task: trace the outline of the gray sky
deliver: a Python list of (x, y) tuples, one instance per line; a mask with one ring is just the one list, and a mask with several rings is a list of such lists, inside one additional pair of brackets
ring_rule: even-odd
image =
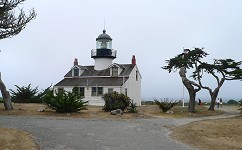
[[(165, 60), (173, 57), (182, 52), (183, 48), (204, 47), (206, 52), (210, 54), (206, 59), (209, 63), (215, 58), (231, 58), (237, 60), (241, 60), (242, 46), (242, 0), (195, 0), (125, 0), (120, 1), (108, 0), (90, 0), (86, 1), (74, 0), (65, 1), (55, 0), (28, 0), (23, 4), (18, 7), (24, 7), (27, 13), (29, 9), (34, 8), (38, 15), (20, 34), (12, 38), (1, 40), (0, 67), (2, 74), (2, 78), (8, 88), (15, 89), (14, 85), (26, 86), (30, 83), (34, 86), (39, 86), (42, 90), (51, 84), (55, 84), (60, 81), (73, 65), (74, 58), (78, 59), (80, 65), (94, 65), (94, 61), (91, 57), (91, 49), (95, 49), (97, 36), (102, 33), (104, 26), (104, 17), (107, 32), (113, 39), (113, 49), (118, 50), (117, 57), (113, 62), (120, 63), (131, 63), (132, 55), (136, 55), (137, 63), (143, 78), (142, 81), (142, 99), (164, 98), (177, 99), (182, 98), (183, 92), (183, 87), (178, 72), (170, 73), (160, 68), (165, 65)], [(229, 99), (242, 98), (242, 81), (227, 81), (220, 91), (219, 96), (225, 99)], [(197, 98), (205, 98), (209, 97), (208, 92), (204, 90), (198, 93)], [(209, 86), (215, 87), (214, 79), (209, 77), (205, 79)], [(188, 97), (186, 89), (184, 98)]]

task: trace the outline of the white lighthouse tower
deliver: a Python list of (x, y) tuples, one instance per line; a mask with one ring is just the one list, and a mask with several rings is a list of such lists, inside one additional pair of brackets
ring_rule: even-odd
[(111, 64), (112, 66), (113, 61), (116, 57), (116, 55), (117, 51), (112, 49), (112, 39), (107, 33), (106, 35), (106, 30), (103, 30), (103, 33), (99, 35), (96, 39), (96, 49), (92, 49), (91, 54), (91, 59), (92, 57), (95, 61), (95, 64), (94, 69), (97, 70), (102, 70), (107, 69)]

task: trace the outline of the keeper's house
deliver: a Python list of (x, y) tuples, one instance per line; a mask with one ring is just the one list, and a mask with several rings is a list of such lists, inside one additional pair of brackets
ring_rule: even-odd
[(136, 63), (136, 59), (134, 55), (132, 57), (131, 63), (127, 64), (121, 64), (113, 63), (113, 61), (116, 57), (117, 51), (112, 49), (112, 38), (107, 34), (105, 30), (103, 30), (103, 33), (99, 35), (96, 39), (96, 49), (91, 50), (91, 56), (95, 61), (95, 66), (83, 66), (79, 65), (77, 59), (74, 60), (74, 64), (70, 71), (65, 75), (63, 80), (62, 80), (54, 86), (54, 91), (72, 91), (73, 87), (79, 87), (80, 95), (83, 96), (85, 101), (89, 101), (89, 105), (104, 105), (104, 102), (102, 98), (103, 94), (112, 92), (117, 91), (118, 93), (122, 93), (130, 97), (137, 105), (141, 105), (141, 75)]

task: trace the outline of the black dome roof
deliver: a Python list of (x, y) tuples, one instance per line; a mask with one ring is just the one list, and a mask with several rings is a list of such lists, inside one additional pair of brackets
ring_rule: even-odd
[(99, 37), (95, 39), (97, 40), (101, 39), (112, 40), (112, 39), (107, 33), (106, 35), (106, 30), (103, 30), (103, 33), (98, 36)]

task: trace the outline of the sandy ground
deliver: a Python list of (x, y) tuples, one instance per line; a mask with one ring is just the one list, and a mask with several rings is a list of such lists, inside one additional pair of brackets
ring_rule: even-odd
[[(176, 139), (183, 143), (190, 145), (195, 148), (202, 149), (219, 149), (223, 150), (232, 149), (242, 149), (242, 145), (241, 141), (242, 137), (242, 117), (229, 118), (225, 119), (207, 120), (199, 121), (184, 125), (172, 128), (172, 132), (171, 136)], [(197, 107), (197, 114), (192, 114), (186, 111), (185, 108), (179, 107), (172, 109), (173, 113), (167, 114), (161, 113), (160, 109), (156, 106), (143, 106), (139, 107), (139, 113), (135, 114), (130, 113), (126, 112), (120, 116), (114, 116), (107, 112), (102, 111), (101, 107), (95, 107), (89, 106), (88, 110), (84, 110), (78, 113), (66, 114), (58, 114), (54, 111), (49, 109), (45, 109), (47, 106), (40, 104), (14, 104), (15, 110), (11, 111), (5, 111), (2, 104), (0, 104), (0, 115), (30, 115), (63, 117), (86, 118), (96, 118), (103, 119), (107, 118), (116, 120), (117, 119), (126, 119), (149, 118), (155, 117), (164, 118), (195, 118), (205, 116), (213, 116), (220, 115), (224, 112), (221, 111), (226, 111), (226, 114), (239, 114), (239, 112), (235, 106), (221, 108), (214, 112), (208, 111), (206, 107)], [(0, 149), (6, 150), (10, 149), (26, 149), (27, 146), (29, 150), (30, 149), (38, 149), (38, 147), (35, 143), (31, 134), (17, 130), (10, 129), (0, 128)], [(44, 112), (40, 112), (40, 110), (44, 109), (46, 110)]]

